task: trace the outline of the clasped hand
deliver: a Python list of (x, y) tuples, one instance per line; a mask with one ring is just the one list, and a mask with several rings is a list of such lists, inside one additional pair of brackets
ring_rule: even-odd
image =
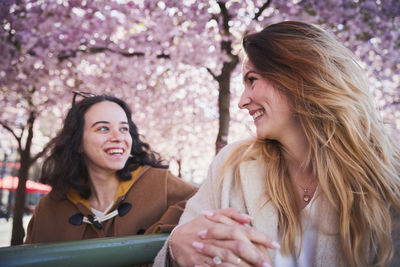
[(279, 249), (279, 244), (275, 241), (271, 240), (269, 236), (257, 230), (249, 224), (251, 220), (250, 216), (240, 213), (236, 208), (229, 208), (212, 211), (204, 211), (203, 214), (175, 229), (169, 240), (169, 249), (174, 261), (180, 266), (197, 267), (203, 266), (205, 267), (218, 265), (223, 266), (250, 266), (271, 267), (271, 260), (267, 249)]

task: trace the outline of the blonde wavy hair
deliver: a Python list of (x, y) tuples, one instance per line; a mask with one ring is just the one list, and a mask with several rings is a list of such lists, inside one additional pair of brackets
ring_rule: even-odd
[[(293, 21), (286, 21), (268, 26), (260, 32), (247, 35), (243, 40), (243, 47), (247, 58), (263, 77), (271, 81), (278, 90), (287, 96), (294, 113), (300, 121), (309, 144), (309, 149), (305, 162), (306, 166), (311, 166), (319, 182), (320, 189), (338, 213), (338, 223), (342, 252), (347, 266), (385, 266), (392, 256), (393, 250), (391, 235), (392, 224), (391, 217), (391, 206), (400, 211), (400, 149), (385, 133), (369, 91), (369, 85), (354, 55), (324, 30), (312, 24)], [(280, 233), (282, 237), (281, 244), (284, 253), (295, 253), (295, 245), (296, 233), (301, 225), (300, 214), (293, 197), (293, 192), (284, 156), (284, 149), (277, 140), (253, 140), (240, 145), (230, 156), (222, 169), (234, 165), (236, 181), (238, 181), (240, 163), (255, 157), (263, 156), (266, 163), (266, 177), (267, 193), (278, 212)]]

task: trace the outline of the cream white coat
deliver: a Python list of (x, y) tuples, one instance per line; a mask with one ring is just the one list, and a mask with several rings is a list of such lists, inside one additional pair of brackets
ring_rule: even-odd
[[(228, 157), (232, 152), (241, 142), (237, 142), (225, 147), (218, 154), (210, 166), (207, 179), (204, 182), (197, 193), (188, 201), (183, 214), (180, 220), (179, 225), (183, 224), (200, 215), (203, 210), (213, 210), (234, 207), (245, 213), (253, 217), (252, 225), (258, 230), (268, 234), (273, 240), (278, 240), (278, 219), (276, 210), (274, 206), (265, 195), (266, 190), (264, 164), (260, 159), (256, 159), (244, 162), (240, 166), (240, 183), (239, 190), (235, 190), (234, 181), (233, 168), (226, 171), (221, 185), (222, 186), (218, 187), (218, 178), (220, 169)], [(316, 249), (312, 266), (317, 267), (343, 266), (338, 232), (338, 218), (337, 214), (332, 206), (323, 194), (316, 192), (317, 202), (316, 200), (317, 210), (318, 233), (317, 240)], [(168, 248), (167, 242), (157, 256), (153, 266), (167, 266)], [(270, 255), (273, 262), (276, 254), (274, 250), (270, 250)]]

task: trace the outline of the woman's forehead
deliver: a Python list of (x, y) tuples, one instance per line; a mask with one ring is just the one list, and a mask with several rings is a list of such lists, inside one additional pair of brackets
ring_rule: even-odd
[(118, 121), (122, 120), (127, 121), (127, 117), (125, 112), (121, 106), (116, 103), (109, 101), (102, 101), (91, 106), (86, 112), (84, 116), (85, 116), (85, 121), (101, 120), (110, 121), (118, 120)]
[(243, 76), (250, 71), (256, 71), (256, 69), (252, 63), (251, 63), (247, 57), (243, 60), (242, 65), (242, 74)]

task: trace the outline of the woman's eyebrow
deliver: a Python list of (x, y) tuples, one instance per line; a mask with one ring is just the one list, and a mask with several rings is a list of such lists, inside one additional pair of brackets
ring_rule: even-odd
[(111, 122), (105, 121), (97, 121), (95, 122), (90, 126), (93, 127), (99, 124), (108, 124)]
[[(97, 121), (95, 122), (90, 126), (93, 127), (99, 124), (110, 124), (110, 122), (108, 121)], [(121, 121), (119, 124), (129, 125), (130, 124), (126, 121)]]

